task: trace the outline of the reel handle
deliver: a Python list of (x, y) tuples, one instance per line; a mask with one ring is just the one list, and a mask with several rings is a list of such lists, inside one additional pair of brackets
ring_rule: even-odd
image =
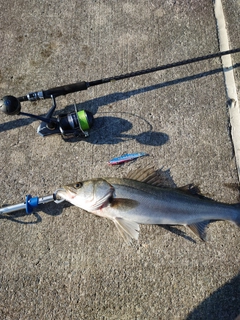
[(16, 97), (9, 95), (4, 97), (0, 100), (0, 110), (6, 114), (9, 115), (17, 115), (19, 114), (21, 110), (21, 106), (20, 102)]

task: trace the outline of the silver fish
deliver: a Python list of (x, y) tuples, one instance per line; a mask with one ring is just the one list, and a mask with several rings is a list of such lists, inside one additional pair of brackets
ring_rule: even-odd
[(56, 191), (55, 195), (89, 212), (99, 216), (111, 219), (126, 242), (131, 242), (132, 239), (138, 239), (139, 231), (139, 224), (176, 225), (184, 225), (190, 227), (191, 230), (203, 240), (205, 240), (205, 230), (209, 222), (220, 220), (228, 220), (240, 227), (240, 208), (239, 204), (229, 204), (217, 202), (211, 199), (204, 197), (200, 194), (187, 189), (186, 187), (180, 188), (173, 188), (161, 187), (162, 183), (161, 178), (153, 168), (137, 170), (129, 174), (127, 178), (99, 178), (75, 183), (67, 185)]

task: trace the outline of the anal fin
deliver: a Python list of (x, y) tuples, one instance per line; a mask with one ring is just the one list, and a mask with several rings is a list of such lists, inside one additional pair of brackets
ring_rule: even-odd
[(139, 224), (133, 221), (122, 219), (124, 218), (116, 218), (113, 220), (117, 228), (121, 235), (128, 244), (132, 242), (132, 239), (138, 240), (139, 232), (140, 229)]
[(201, 222), (189, 225), (188, 226), (192, 231), (193, 232), (203, 241), (206, 241), (206, 229), (207, 225), (211, 222), (209, 221), (203, 221)]

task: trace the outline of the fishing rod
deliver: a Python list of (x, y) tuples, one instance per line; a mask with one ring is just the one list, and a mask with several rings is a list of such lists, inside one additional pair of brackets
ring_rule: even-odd
[[(56, 107), (56, 98), (60, 96), (64, 96), (68, 94), (85, 90), (91, 87), (107, 83), (130, 78), (146, 74), (164, 70), (176, 67), (198, 62), (240, 52), (240, 48), (230, 50), (207, 55), (159, 66), (152, 68), (124, 74), (113, 77), (105, 78), (88, 82), (84, 81), (61, 86), (39, 91), (32, 92), (17, 98), (11, 95), (3, 97), (0, 101), (0, 110), (8, 115), (22, 115), (37, 119), (42, 121), (37, 130), (37, 133), (44, 137), (54, 134), (61, 134), (64, 139), (80, 136), (85, 137), (89, 135), (88, 130), (93, 126), (94, 120), (93, 114), (89, 111), (82, 110), (78, 110), (76, 104), (74, 106), (74, 111), (58, 115), (57, 117), (53, 117)], [(45, 99), (52, 99), (52, 105), (45, 117), (23, 112), (21, 112), (21, 102), (29, 101), (31, 102)]]

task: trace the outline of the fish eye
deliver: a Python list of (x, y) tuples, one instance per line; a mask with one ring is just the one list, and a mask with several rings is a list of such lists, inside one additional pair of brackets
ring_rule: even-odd
[(83, 184), (81, 182), (77, 182), (79, 183), (76, 183), (74, 187), (77, 188), (81, 188)]

